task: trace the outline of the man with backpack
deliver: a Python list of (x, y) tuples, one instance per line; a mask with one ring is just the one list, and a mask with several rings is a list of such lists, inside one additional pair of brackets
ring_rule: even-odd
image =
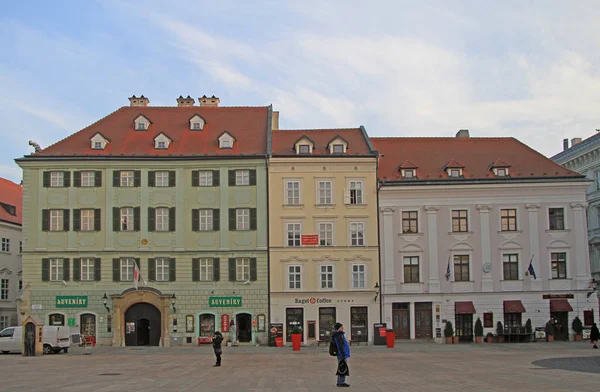
[(338, 360), (338, 364), (336, 373), (337, 377), (337, 387), (349, 387), (350, 385), (345, 382), (347, 376), (349, 376), (349, 370), (346, 359), (350, 357), (350, 348), (345, 336), (343, 325), (338, 322), (334, 326), (334, 331), (331, 340), (329, 350), (330, 355), (336, 356)]

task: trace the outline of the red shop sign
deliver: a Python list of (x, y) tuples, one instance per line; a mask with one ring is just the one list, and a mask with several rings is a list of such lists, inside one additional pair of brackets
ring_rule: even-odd
[(224, 332), (229, 332), (229, 315), (227, 314), (222, 314), (221, 319), (221, 331)]
[(312, 235), (302, 235), (301, 237), (301, 241), (302, 245), (318, 245), (319, 243), (319, 238), (318, 234), (314, 234)]

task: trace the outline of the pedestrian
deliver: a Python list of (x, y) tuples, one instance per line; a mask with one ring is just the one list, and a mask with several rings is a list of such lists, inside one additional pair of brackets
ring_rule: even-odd
[(236, 327), (233, 317), (230, 322), (230, 329), (232, 341), (232, 346), (236, 346), (237, 335), (236, 332)]
[(222, 334), (218, 331), (214, 334), (213, 341), (213, 347), (216, 358), (216, 363), (213, 367), (220, 367), (221, 365), (222, 345), (223, 338)]
[(598, 349), (597, 343), (600, 338), (600, 331), (597, 326), (594, 322), (590, 332), (590, 341), (593, 345), (593, 347), (594, 349)]
[(334, 326), (334, 331), (332, 337), (335, 343), (337, 350), (337, 355), (338, 363), (336, 372), (337, 378), (337, 387), (349, 387), (350, 385), (346, 383), (346, 377), (349, 376), (349, 370), (347, 362), (347, 359), (350, 358), (350, 348), (348, 342), (345, 337), (344, 327), (341, 323), (337, 322)]

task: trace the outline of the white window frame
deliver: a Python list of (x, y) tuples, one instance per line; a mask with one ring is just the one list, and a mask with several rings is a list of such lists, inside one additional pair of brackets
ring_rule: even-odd
[[(460, 234), (469, 233), (471, 229), (471, 212), (469, 208), (465, 207), (457, 207), (455, 208), (451, 208), (450, 211), (450, 232), (454, 234)], [(453, 224), (453, 216), (452, 216), (454, 211), (466, 211), (467, 213), (466, 219), (467, 221), (467, 230), (465, 231), (454, 231)]]
[[(408, 253), (402, 255), (402, 283), (405, 284), (412, 284), (421, 283), (422, 279), (423, 279), (422, 275), (421, 264), (422, 258), (420, 254), (408, 254)], [(419, 276), (419, 281), (417, 282), (407, 282), (407, 277), (406, 277), (404, 269), (405, 265), (413, 266), (416, 265), (411, 263), (407, 264), (406, 261), (408, 258), (410, 262), (411, 260), (416, 258), (417, 260), (417, 264)]]
[(298, 290), (302, 289), (302, 265), (287, 265), (287, 290)]
[(122, 231), (129, 232), (134, 231), (134, 208), (130, 207), (122, 207), (124, 208), (120, 208), (120, 224), (121, 222), (120, 231)]
[(236, 209), (236, 230), (239, 231), (246, 231), (250, 230), (250, 209), (244, 208), (240, 209)]
[[(568, 230), (568, 222), (567, 215), (568, 209), (563, 206), (558, 205), (554, 206), (553, 207), (552, 205), (547, 207), (546, 212), (546, 226), (548, 231), (564, 231)], [(551, 209), (562, 209), (563, 211), (563, 229), (551, 229), (550, 226), (550, 216), (549, 214)]]
[(238, 186), (249, 186), (250, 184), (250, 170), (246, 169), (242, 169), (244, 170), (236, 170), (235, 172), (236, 178), (235, 185)]
[(161, 257), (155, 259), (155, 280), (158, 282), (168, 282), (170, 279), (170, 259), (168, 258)]
[(120, 281), (125, 282), (132, 282), (134, 277), (135, 265), (135, 258), (120, 258)]
[(199, 212), (199, 230), (202, 231), (213, 231), (213, 210), (211, 209), (200, 209)]
[[(325, 222), (317, 222), (317, 231), (319, 238), (319, 246), (335, 246), (335, 226), (334, 222), (329, 221)], [(326, 227), (322, 227), (322, 225), (330, 225), (330, 230)], [(326, 243), (324, 244), (321, 243), (322, 239), (324, 239)], [(326, 244), (328, 239), (330, 239), (330, 244)], [(330, 234), (330, 238), (326, 238), (328, 237), (328, 233)], [(322, 236), (322, 234), (323, 233), (326, 235)]]
[(95, 141), (94, 144), (94, 149), (103, 149), (103, 143), (100, 141)]
[[(289, 180), (285, 182), (285, 195), (286, 205), (301, 205), (301, 184), (299, 180)], [(298, 187), (294, 187), (295, 184)]]
[(158, 187), (169, 187), (169, 179), (170, 175), (169, 171), (157, 171), (153, 174), (155, 174), (155, 186)]
[(416, 177), (415, 172), (417, 171), (414, 169), (402, 169), (402, 177), (406, 179), (411, 179)]
[(84, 231), (85, 232), (90, 231), (94, 231), (95, 229), (94, 225), (95, 223), (95, 210), (93, 209), (81, 209), (80, 212), (80, 231)]
[[(354, 289), (365, 289), (367, 286), (367, 266), (364, 264), (351, 264), (351, 287)], [(362, 271), (360, 270), (362, 267)]]
[(49, 280), (54, 282), (61, 281), (63, 280), (64, 274), (64, 260), (61, 258), (52, 258), (49, 262)]
[[(350, 240), (349, 242), (350, 246), (366, 246), (366, 236), (365, 234), (366, 226), (365, 222), (349, 222), (349, 228)], [(360, 236), (361, 231), (362, 233), (362, 238), (361, 240)], [(362, 240), (362, 244), (358, 242)]]
[(167, 149), (167, 145), (166, 141), (157, 141), (157, 147), (155, 148), (160, 149)]
[(1, 279), (0, 280), (0, 300), (9, 300), (10, 286), (10, 280), (7, 278), (3, 278)]
[[(308, 144), (299, 144), (298, 147), (298, 154), (311, 154), (311, 146)], [(305, 150), (307, 151), (303, 151), (303, 148), (307, 149)]]
[(82, 258), (81, 260), (80, 271), (80, 280), (83, 281), (94, 281), (95, 279), (95, 259), (93, 258)]
[(52, 171), (54, 172), (50, 172), (50, 187), (64, 187), (64, 172), (60, 171)]
[(1, 251), (6, 253), (10, 253), (10, 238), (2, 238)]
[(169, 208), (165, 207), (159, 207), (155, 209), (155, 231), (160, 232), (169, 232)]
[(9, 327), (9, 321), (10, 323), (9, 316), (3, 315), (1, 316), (0, 317), (0, 331)]
[(213, 171), (199, 171), (198, 175), (199, 177), (198, 182), (199, 180), (199, 186), (202, 187), (212, 187), (213, 185)]
[(460, 178), (462, 175), (462, 169), (458, 168), (449, 168), (448, 170), (448, 174), (450, 178)]
[[(364, 180), (348, 180), (349, 200), (349, 204), (354, 205), (360, 205), (365, 204), (364, 191)], [(353, 190), (355, 194), (353, 198)]]
[(201, 130), (202, 128), (201, 123), (199, 122), (193, 122), (192, 125), (192, 129), (195, 130)]
[(80, 174), (80, 186), (83, 187), (95, 187), (95, 171), (82, 171)]
[(499, 177), (506, 177), (508, 176), (509, 172), (508, 168), (496, 168), (495, 171), (496, 176)]
[(250, 259), (248, 258), (237, 258), (236, 261), (236, 281), (241, 282), (249, 281), (250, 279)]
[(135, 186), (134, 179), (134, 171), (130, 170), (128, 171), (121, 171), (120, 174), (120, 186), (123, 187), (133, 187)]
[[(323, 264), (319, 266), (319, 286), (318, 286), (320, 290), (331, 290), (335, 289), (335, 266), (332, 264)], [(323, 287), (324, 283), (326, 287)]]
[[(333, 205), (333, 181), (329, 180), (317, 180), (317, 205)], [(323, 197), (320, 196), (323, 191)], [(325, 185), (329, 184), (329, 188)]]
[(232, 148), (231, 144), (231, 140), (227, 139), (223, 139), (222, 141), (221, 139), (221, 144), (220, 148), (223, 149), (225, 149)]
[(53, 231), (57, 232), (64, 231), (64, 211), (61, 209), (53, 209), (49, 211), (50, 219), (49, 231)]
[[(286, 227), (285, 238), (285, 246), (290, 247), (301, 247), (302, 226), (302, 222), (287, 222), (285, 226)], [(293, 236), (290, 240), (290, 233)]]
[(210, 258), (200, 258), (199, 261), (199, 269), (200, 281), (208, 282), (214, 280), (214, 259)]
[[(331, 150), (333, 154), (344, 154), (345, 152), (345, 147), (343, 144), (339, 143), (337, 144), (333, 144), (332, 146), (332, 150)], [(338, 148), (341, 147), (341, 151), (336, 151), (336, 148)]]

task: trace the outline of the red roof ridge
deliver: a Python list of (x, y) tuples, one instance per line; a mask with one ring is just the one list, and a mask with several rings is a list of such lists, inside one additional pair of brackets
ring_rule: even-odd
[(318, 131), (355, 131), (360, 129), (360, 127), (355, 127), (353, 128), (325, 128), (305, 129), (282, 129), (274, 130), (274, 132), (282, 131), (283, 132), (297, 132)]
[[(136, 107), (141, 110), (150, 109), (156, 109), (154, 108), (163, 109), (167, 108), (174, 109), (189, 109), (193, 108), (198, 109), (216, 109), (239, 108), (267, 108), (270, 106), (186, 106), (182, 107), (176, 106), (147, 106), (143, 107)], [(129, 108), (132, 106), (123, 106), (120, 108)]]
[(468, 137), (460, 138), (448, 136), (449, 137), (431, 136), (415, 136), (417, 137), (409, 136), (384, 136), (380, 137), (374, 136), (376, 137), (369, 137), (369, 139), (386, 140), (386, 139), (390, 140), (409, 139), (425, 139), (429, 140), (433, 139), (448, 140), (460, 140), (464, 141), (481, 139), (490, 140), (496, 139), (499, 140), (504, 140), (513, 139), (518, 140), (513, 137)]

